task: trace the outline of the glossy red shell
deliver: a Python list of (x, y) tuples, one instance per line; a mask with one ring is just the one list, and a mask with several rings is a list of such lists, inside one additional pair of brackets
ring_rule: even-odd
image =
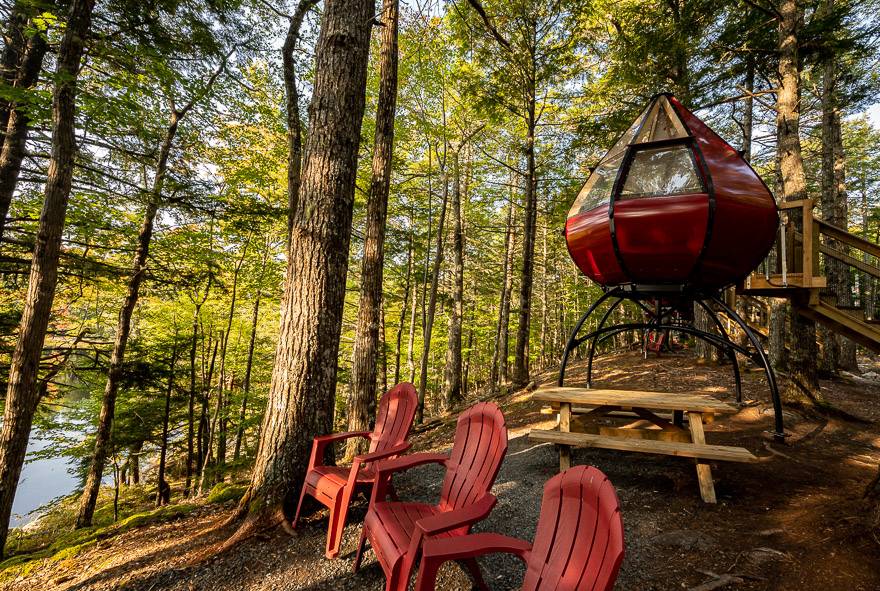
[(765, 184), (739, 153), (670, 95), (660, 95), (653, 100), (667, 99), (690, 135), (687, 139), (705, 187), (706, 193), (664, 195), (621, 200), (616, 193), (621, 190), (617, 186), (609, 201), (589, 210), (571, 215), (566, 222), (566, 240), (571, 257), (582, 272), (601, 285), (610, 287), (624, 284), (647, 285), (676, 285), (697, 289), (717, 289), (739, 281), (752, 271), (770, 251), (778, 225), (778, 213), (774, 198)]

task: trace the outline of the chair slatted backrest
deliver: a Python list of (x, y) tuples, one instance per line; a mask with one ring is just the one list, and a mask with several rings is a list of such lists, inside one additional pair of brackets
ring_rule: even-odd
[(576, 466), (550, 479), (545, 485), (540, 516), (522, 591), (611, 591), (624, 554), (623, 529), (618, 498), (612, 484), (604, 474), (594, 467)]
[(496, 403), (476, 403), (458, 418), (453, 446), (442, 487), (438, 508), (443, 512), (471, 504), (490, 491), (507, 450), (507, 431), (503, 415)]
[(407, 438), (413, 422), (418, 402), (416, 390), (412, 384), (404, 382), (397, 385), (383, 395), (380, 401), (374, 428), (370, 436), (370, 442), (369, 452), (380, 452), (404, 442)]

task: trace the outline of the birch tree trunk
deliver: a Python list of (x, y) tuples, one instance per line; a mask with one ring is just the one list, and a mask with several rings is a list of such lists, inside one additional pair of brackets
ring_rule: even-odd
[(70, 6), (65, 32), (58, 50), (55, 87), (53, 91), (51, 152), (43, 203), (18, 338), (10, 365), (2, 430), (0, 434), (0, 558), (5, 546), (12, 506), (25, 455), (33, 418), (38, 402), (38, 370), (57, 281), (58, 263), (76, 152), (75, 133), (76, 85), (86, 38), (90, 29), (94, 0), (73, 0)]

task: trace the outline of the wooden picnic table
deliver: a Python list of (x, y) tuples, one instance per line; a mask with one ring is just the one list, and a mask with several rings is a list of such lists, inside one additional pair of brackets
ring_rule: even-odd
[[(531, 430), (530, 439), (554, 443), (559, 446), (561, 472), (571, 466), (570, 447), (592, 447), (695, 458), (702, 499), (708, 503), (715, 503), (716, 499), (709, 461), (726, 461), (749, 462), (758, 460), (749, 450), (739, 447), (706, 444), (704, 422), (710, 422), (716, 414), (735, 414), (739, 409), (704, 393), (673, 393), (568, 387), (547, 387), (536, 390), (532, 396), (533, 400), (547, 402), (558, 407), (558, 430)], [(630, 418), (630, 423), (623, 426), (607, 425), (612, 419)], [(672, 412), (671, 417), (662, 416), (656, 412)], [(685, 415), (689, 426), (684, 427)]]

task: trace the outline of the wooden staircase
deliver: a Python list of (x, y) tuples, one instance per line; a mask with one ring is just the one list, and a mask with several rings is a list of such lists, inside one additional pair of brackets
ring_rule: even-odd
[[(803, 200), (780, 204), (781, 223), (779, 237), (770, 254), (756, 271), (742, 282), (736, 289), (736, 296), (763, 296), (789, 299), (798, 312), (876, 353), (880, 353), (880, 305), (875, 305), (880, 285), (880, 246), (813, 216), (813, 200)], [(828, 284), (827, 277), (832, 272), (846, 278), (842, 292), (837, 294)]]

